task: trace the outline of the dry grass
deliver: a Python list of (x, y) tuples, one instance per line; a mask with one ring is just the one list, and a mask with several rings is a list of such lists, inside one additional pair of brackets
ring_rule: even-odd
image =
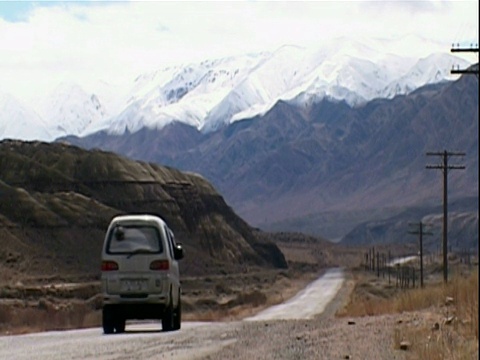
[(73, 303), (56, 305), (45, 300), (40, 300), (37, 305), (32, 304), (0, 305), (0, 333), (7, 334), (20, 334), (44, 331), (72, 329), (83, 328), (97, 326), (101, 320), (101, 316), (100, 311), (93, 309), (85, 303)]
[(89, 282), (82, 284), (69, 284), (69, 286), (51, 285), (3, 285), (0, 289), (0, 334), (17, 334), (43, 331), (71, 329), (98, 326), (101, 322), (101, 314), (100, 310), (102, 306), (101, 298), (98, 293), (99, 284)]
[(408, 341), (411, 350), (407, 354), (407, 359), (418, 359), (427, 360), (448, 359), (457, 360), (478, 358), (478, 268), (466, 275), (461, 273), (454, 274), (445, 285), (443, 282), (427, 285), (424, 289), (419, 288), (404, 290), (399, 290), (380, 284), (373, 279), (367, 278), (357, 282), (348, 305), (336, 315), (343, 316), (371, 316), (383, 314), (399, 314), (398, 326), (395, 330), (394, 340), (398, 349), (402, 341)]
[[(432, 292), (438, 297), (433, 297), (429, 290), (428, 300), (419, 295), (403, 300), (401, 305), (408, 308), (417, 304), (425, 306), (431, 303), (436, 305), (436, 311), (441, 313), (440, 319), (436, 322), (423, 327), (408, 327), (403, 330), (403, 337), (412, 344), (413, 353), (411, 359), (433, 360), (438, 359), (450, 359), (454, 360), (469, 359), (478, 359), (478, 269), (468, 277), (457, 275), (446, 285), (438, 285)], [(452, 301), (451, 305), (445, 302), (447, 298)], [(444, 302), (439, 304), (439, 299)]]

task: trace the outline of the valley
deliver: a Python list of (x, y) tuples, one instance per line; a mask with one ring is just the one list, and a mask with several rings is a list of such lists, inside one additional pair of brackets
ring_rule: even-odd
[[(395, 359), (399, 360), (478, 359), (479, 164), (478, 1), (306, 2), (250, 2), (73, 1), (45, 2), (0, 2), (0, 38), (2, 78), (0, 85), (0, 359), (75, 359), (272, 360)], [(105, 235), (113, 217), (130, 214), (150, 214), (162, 219), (140, 230), (131, 221)], [(139, 313), (162, 321), (136, 321)]]
[[(56, 351), (56, 339), (72, 333), (93, 346), (91, 352), (79, 354), (75, 342), (67, 344), (72, 357), (109, 358), (147, 346), (144, 358), (156, 357), (158, 351), (178, 359), (270, 358), (274, 359), (338, 357), (379, 358), (424, 358), (423, 334), (434, 324), (442, 324), (428, 351), (444, 352), (445, 343), (466, 358), (478, 357), (478, 347), (471, 340), (478, 336), (478, 298), (469, 294), (478, 294), (478, 140), (478, 85), (463, 77), (455, 82), (433, 84), (391, 99), (375, 99), (356, 108), (327, 98), (303, 107), (280, 100), (266, 113), (205, 134), (185, 124), (174, 123), (159, 129), (144, 128), (128, 135), (101, 132), (82, 138), (69, 136), (50, 143), (38, 141), (4, 140), (0, 141), (0, 290), (0, 340), (41, 343), (47, 358), (66, 355)], [(132, 347), (118, 348), (116, 338), (101, 337), (100, 250), (107, 224), (113, 216), (128, 213), (153, 213), (165, 218), (187, 253), (181, 264), (184, 330), (165, 337), (158, 327), (127, 324), (127, 336), (134, 340)], [(450, 177), (449, 268), (452, 285), (441, 286), (442, 266), (439, 242), (441, 225), (440, 184), (437, 174), (425, 171), (425, 152), (441, 146), (465, 149), (465, 172)], [(345, 272), (345, 280), (339, 289), (318, 291), (320, 314), (301, 320), (314, 306), (295, 311), (285, 308), (335, 268)], [(424, 242), (426, 292), (419, 288), (418, 262), (391, 268), (385, 267), (386, 258), (410, 257), (418, 253), (418, 238), (406, 234), (410, 223), (421, 221), (429, 225), (433, 236)], [(366, 343), (359, 335), (370, 330), (373, 334)], [(444, 298), (458, 299), (458, 304), (444, 305)], [(459, 112), (456, 102), (465, 104), (467, 111)], [(459, 333), (453, 333), (449, 325), (454, 321)], [(209, 332), (198, 338), (198, 331)], [(407, 353), (401, 348), (410, 343)]]

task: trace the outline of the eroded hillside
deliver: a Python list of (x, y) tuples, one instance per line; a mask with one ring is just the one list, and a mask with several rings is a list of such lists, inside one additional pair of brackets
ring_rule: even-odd
[(5, 140), (0, 143), (0, 240), (2, 244), (0, 256), (3, 277), (11, 278), (20, 273), (35, 276), (64, 276), (81, 274), (92, 276), (99, 273), (100, 251), (108, 221), (115, 215), (123, 213), (155, 213), (166, 219), (174, 231), (178, 240), (184, 244), (187, 256), (183, 263), (184, 274), (198, 274), (241, 269), (246, 266), (286, 267), (285, 258), (276, 245), (255, 235), (250, 226), (235, 214), (211, 185), (202, 176), (148, 163), (132, 161), (114, 154), (96, 150), (88, 151), (76, 147), (58, 143), (26, 142)]

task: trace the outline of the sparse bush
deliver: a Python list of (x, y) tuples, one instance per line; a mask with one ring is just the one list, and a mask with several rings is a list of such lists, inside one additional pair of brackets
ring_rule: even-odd
[(12, 333), (16, 334), (43, 331), (71, 329), (98, 326), (101, 322), (100, 312), (92, 310), (90, 306), (82, 302), (65, 302), (56, 304), (46, 299), (40, 299), (36, 305), (21, 304), (0, 306), (0, 332), (5, 333)]
[(2, 327), (9, 323), (11, 319), (12, 315), (12, 312), (10, 307), (2, 305), (0, 305), (0, 327)]
[(240, 304), (249, 304), (255, 307), (262, 305), (266, 303), (267, 299), (266, 295), (262, 292), (256, 290), (252, 291), (253, 292), (238, 295), (236, 301)]
[(227, 286), (223, 283), (219, 283), (215, 285), (215, 293), (218, 295), (222, 295), (231, 294), (232, 292), (232, 290)]
[(195, 303), (196, 308), (199, 309), (209, 310), (214, 309), (218, 307), (218, 304), (216, 300), (208, 298), (204, 298), (197, 300)]
[(101, 310), (103, 306), (103, 302), (102, 295), (100, 294), (95, 294), (97, 295), (93, 296), (86, 301), (86, 303), (89, 307), (90, 309), (95, 310)]

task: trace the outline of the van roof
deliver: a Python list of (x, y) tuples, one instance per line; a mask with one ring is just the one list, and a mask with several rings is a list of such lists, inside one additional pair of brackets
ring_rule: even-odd
[(155, 222), (163, 224), (166, 224), (164, 220), (160, 217), (155, 215), (147, 214), (128, 214), (124, 215), (121, 215), (117, 216), (112, 219), (111, 223), (125, 223), (144, 222)]

